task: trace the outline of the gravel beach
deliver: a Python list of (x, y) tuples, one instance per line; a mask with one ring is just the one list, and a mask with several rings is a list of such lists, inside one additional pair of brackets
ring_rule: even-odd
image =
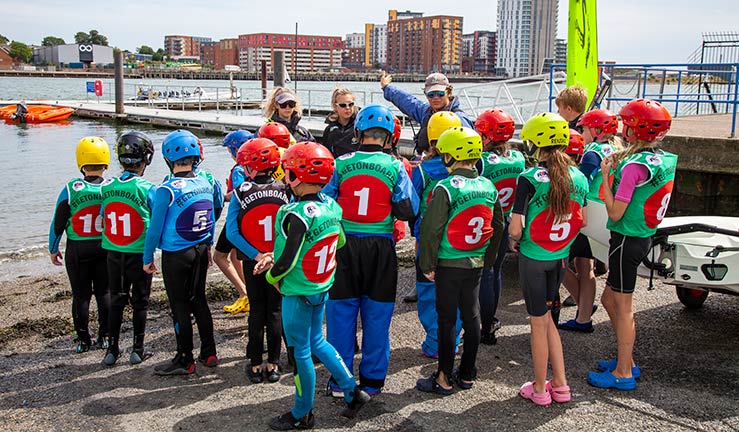
[[(562, 332), (568, 379), (573, 391), (573, 402), (541, 408), (518, 396), (518, 386), (532, 378), (528, 322), (517, 279), (516, 255), (508, 255), (504, 268), (504, 291), (498, 315), (503, 324), (496, 346), (481, 346), (478, 356), (479, 377), (473, 388), (442, 399), (415, 391), (415, 380), (435, 370), (436, 362), (421, 356), (422, 329), (414, 305), (401, 302), (414, 283), (414, 268), (401, 266), (395, 314), (391, 328), (391, 363), (386, 388), (351, 421), (339, 416), (343, 404), (323, 395), (327, 374), (323, 366), (317, 366), (316, 428), (322, 430), (394, 431), (553, 430), (568, 431), (739, 430), (739, 298), (712, 293), (701, 310), (687, 311), (677, 300), (674, 288), (655, 282), (655, 290), (647, 291), (647, 280), (641, 280), (634, 298), (637, 333), (635, 356), (643, 371), (636, 392), (606, 391), (590, 387), (584, 379), (598, 359), (615, 357), (615, 337), (602, 307), (594, 316), (595, 332), (591, 334)], [(232, 291), (215, 267), (210, 269), (209, 290), (221, 365), (212, 369), (199, 365), (196, 374), (186, 377), (154, 377), (153, 365), (171, 359), (175, 342), (161, 279), (155, 279), (145, 344), (155, 356), (135, 368), (127, 363), (131, 342), (130, 320), (124, 323), (121, 347), (126, 351), (116, 367), (105, 368), (101, 363), (104, 352), (97, 350), (75, 355), (71, 321), (71, 294), (65, 273), (41, 258), (20, 265), (1, 264), (0, 286), (0, 426), (2, 431), (166, 431), (267, 430), (267, 420), (290, 409), (294, 391), (291, 373), (285, 373), (278, 384), (250, 384), (245, 374), (246, 316), (223, 314), (222, 306), (231, 302)], [(564, 308), (561, 320), (571, 319), (577, 308)], [(604, 278), (598, 278), (598, 298), (603, 288)]]

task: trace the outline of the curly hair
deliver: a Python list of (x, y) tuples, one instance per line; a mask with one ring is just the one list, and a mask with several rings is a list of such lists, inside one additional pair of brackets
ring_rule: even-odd
[(271, 118), (277, 111), (278, 107), (275, 102), (275, 98), (279, 95), (283, 93), (288, 93), (292, 94), (295, 98), (296, 105), (294, 111), (295, 112), (302, 116), (302, 106), (299, 100), (297, 94), (293, 90), (286, 87), (282, 87), (278, 86), (273, 89), (263, 103), (262, 107), (263, 113), (266, 118)]

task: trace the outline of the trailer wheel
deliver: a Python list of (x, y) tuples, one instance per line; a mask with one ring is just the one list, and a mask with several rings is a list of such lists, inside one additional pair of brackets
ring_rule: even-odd
[(710, 292), (702, 290), (696, 289), (692, 289), (680, 286), (676, 286), (676, 292), (678, 297), (680, 301), (686, 308), (691, 309), (697, 309), (701, 307), (705, 301), (709, 293)]

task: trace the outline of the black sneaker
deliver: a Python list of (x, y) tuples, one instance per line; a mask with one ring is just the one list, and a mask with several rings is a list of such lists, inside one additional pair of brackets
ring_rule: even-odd
[(488, 345), (493, 345), (497, 344), (497, 338), (495, 332), (485, 334), (481, 334), (480, 341), (481, 344)]
[(78, 340), (78, 343), (75, 349), (75, 352), (79, 354), (82, 353), (88, 352), (90, 349), (91, 342), (90, 341), (86, 341)]
[(347, 418), (353, 419), (361, 408), (368, 403), (371, 399), (368, 393), (361, 389), (356, 385), (354, 389), (351, 393), (353, 397), (352, 401), (347, 403), (347, 407), (342, 411), (341, 415)]
[(205, 366), (211, 368), (215, 367), (219, 365), (220, 361), (216, 355), (211, 355), (207, 357), (198, 356), (198, 361)]
[(258, 371), (253, 371), (251, 365), (247, 365), (246, 368), (246, 372), (249, 379), (251, 383), (258, 384), (263, 382), (263, 374), (261, 369), (257, 370)]
[(424, 378), (417, 380), (416, 389), (423, 392), (431, 393), (435, 393), (444, 396), (450, 395), (454, 393), (453, 387), (448, 389), (441, 386), (437, 381), (438, 372), (433, 372), (428, 378)]
[(103, 360), (103, 364), (107, 366), (114, 366), (117, 361), (120, 358), (121, 354), (119, 349), (115, 347), (109, 347)]
[(472, 388), (474, 384), (474, 379), (468, 382), (462, 379), (460, 375), (459, 368), (455, 368), (452, 374), (452, 380), (456, 385), (458, 387), (463, 390), (467, 390)]
[(98, 337), (96, 341), (96, 347), (99, 349), (108, 349), (109, 345), (109, 337), (107, 336), (101, 336), (103, 335), (99, 336)]
[(149, 352), (142, 350), (133, 350), (130, 355), (129, 360), (130, 365), (136, 365), (141, 363), (147, 359), (153, 356), (153, 354)]
[(155, 366), (154, 373), (161, 376), (178, 375), (187, 375), (195, 373), (195, 362), (191, 359), (187, 359), (182, 355), (178, 353), (171, 361)]
[(282, 431), (287, 430), (299, 430), (312, 429), (315, 425), (315, 420), (311, 410), (306, 415), (299, 419), (297, 419), (289, 412), (274, 418), (270, 421), (269, 426), (272, 430), (278, 430)]
[(271, 383), (275, 383), (279, 381), (281, 377), (282, 373), (282, 368), (278, 365), (275, 369), (271, 370), (271, 371), (267, 369), (265, 371), (267, 382)]

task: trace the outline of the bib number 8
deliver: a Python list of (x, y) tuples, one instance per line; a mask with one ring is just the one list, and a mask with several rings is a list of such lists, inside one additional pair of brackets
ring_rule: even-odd
[(660, 203), (660, 207), (658, 209), (656, 213), (656, 216), (657, 220), (661, 222), (664, 218), (671, 198), (671, 193), (666, 193), (663, 197)]

